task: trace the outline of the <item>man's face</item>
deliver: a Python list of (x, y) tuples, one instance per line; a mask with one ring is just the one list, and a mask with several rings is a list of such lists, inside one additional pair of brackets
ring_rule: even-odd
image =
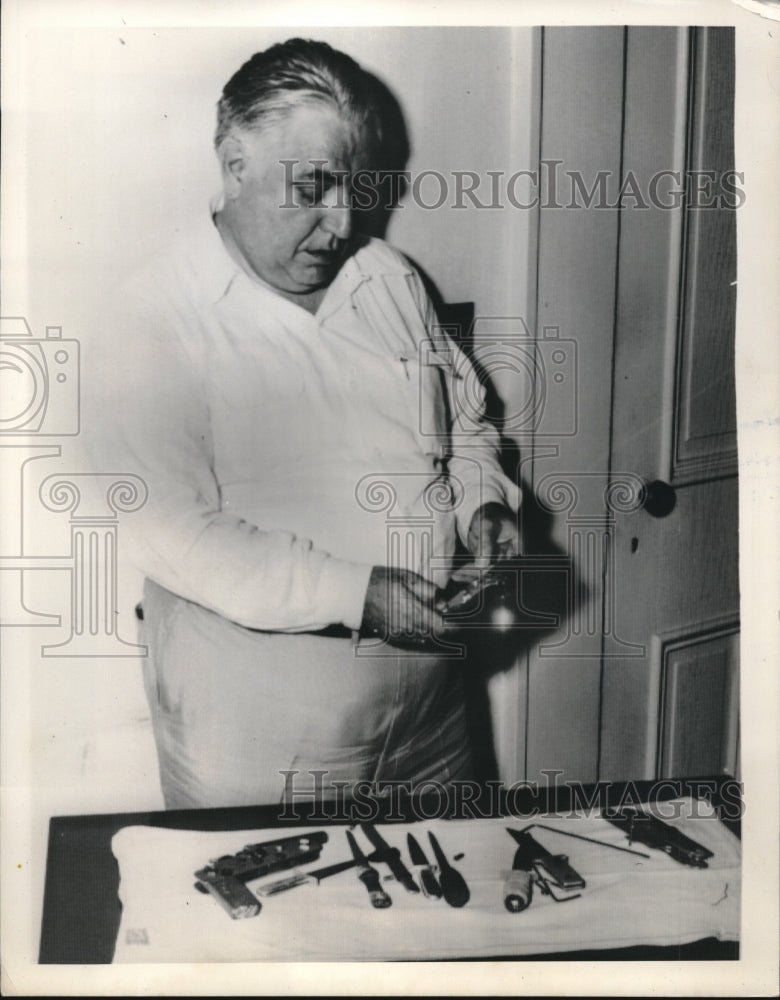
[[(347, 175), (354, 167), (355, 152), (352, 132), (335, 108), (325, 104), (296, 107), (282, 120), (257, 131), (246, 131), (241, 135), (242, 155), (240, 170), (227, 178), (228, 222), (230, 233), (249, 264), (261, 279), (284, 294), (305, 294), (330, 284), (346, 255), (352, 226)], [(321, 166), (314, 166), (311, 161), (325, 161)]]

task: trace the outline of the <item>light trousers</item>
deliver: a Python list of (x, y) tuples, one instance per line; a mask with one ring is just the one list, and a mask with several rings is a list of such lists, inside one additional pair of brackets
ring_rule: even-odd
[(151, 711), (165, 804), (168, 809), (281, 803), (292, 789), (313, 788), (322, 799), (347, 794), (355, 782), (371, 782), (381, 792), (381, 783), (411, 782), (413, 788), (425, 782), (447, 783), (472, 778), (471, 753), (467, 735), (460, 660), (451, 657), (423, 656), (390, 646), (356, 647), (347, 635), (264, 632), (243, 628), (146, 580), (140, 634), (150, 653), (144, 663), (144, 683)]

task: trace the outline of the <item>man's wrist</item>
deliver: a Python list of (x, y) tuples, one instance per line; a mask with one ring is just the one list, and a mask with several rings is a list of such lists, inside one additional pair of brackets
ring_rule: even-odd
[(328, 557), (323, 564), (318, 583), (317, 606), (317, 619), (334, 624), (341, 624), (353, 631), (360, 628), (370, 578), (373, 567), (369, 564), (360, 563)]
[(465, 501), (456, 511), (456, 519), (461, 542), (468, 548), (468, 539), (475, 517), (481, 512), (493, 505), (505, 511), (512, 517), (516, 512), (517, 507), (511, 504), (503, 491), (498, 488), (494, 490), (481, 490), (479, 497), (469, 502)]

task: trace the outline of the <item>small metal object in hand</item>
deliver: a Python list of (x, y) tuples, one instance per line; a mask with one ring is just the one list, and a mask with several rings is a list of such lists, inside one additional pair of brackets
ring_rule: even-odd
[(442, 590), (437, 607), (449, 627), (486, 627), (500, 632), (515, 625), (519, 617), (516, 598), (516, 571), (502, 570), (495, 567), (485, 571), (465, 586), (452, 581)]

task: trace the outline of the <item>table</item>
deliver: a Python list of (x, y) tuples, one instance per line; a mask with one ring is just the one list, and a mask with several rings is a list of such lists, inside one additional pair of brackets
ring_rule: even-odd
[[(283, 830), (313, 822), (319, 827), (343, 825), (351, 803), (333, 804), (329, 817), (314, 813), (310, 803), (297, 803), (290, 815), (280, 814), (280, 805), (218, 809), (55, 817), (50, 822), (44, 903), (39, 962), (45, 964), (95, 964), (112, 962), (122, 911), (118, 896), (119, 870), (110, 846), (114, 835), (128, 826), (143, 826), (192, 831), (232, 831), (268, 828)], [(661, 783), (643, 782), (583, 786), (560, 785), (539, 789), (528, 787), (506, 789), (493, 787), (482, 798), (447, 802), (448, 814), (435, 812), (443, 805), (422, 800), (415, 804), (416, 813), (460, 820), (475, 815), (530, 817), (552, 810), (567, 811), (576, 803), (591, 802), (614, 806), (626, 801), (663, 801), (682, 797), (705, 798), (718, 808), (721, 820), (738, 834), (741, 809), (736, 803), (740, 787), (730, 779), (708, 777)], [(662, 947), (638, 944), (627, 948), (594, 949), (521, 956), (523, 960), (549, 961), (682, 960), (737, 960), (740, 943), (709, 938), (681, 945)], [(410, 816), (411, 803), (401, 798), (389, 801), (375, 800), (378, 823), (402, 823)], [(520, 960), (516, 955), (491, 956), (491, 960)], [(462, 955), (464, 961), (476, 956)]]

